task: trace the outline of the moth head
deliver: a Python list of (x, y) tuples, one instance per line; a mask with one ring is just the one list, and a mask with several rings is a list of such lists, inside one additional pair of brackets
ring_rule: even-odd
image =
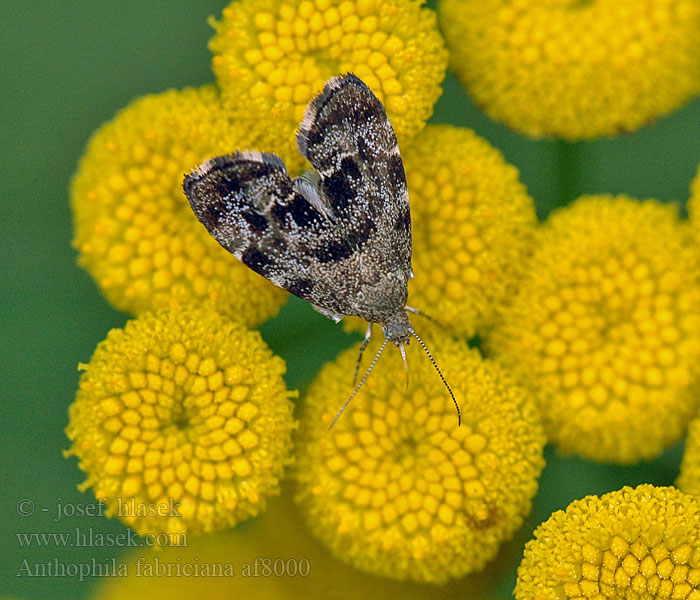
[(386, 340), (393, 343), (397, 346), (401, 346), (409, 343), (412, 333), (412, 327), (409, 320), (408, 315), (405, 310), (400, 310), (388, 318), (382, 325), (384, 336)]
[[(350, 402), (359, 391), (372, 371), (388, 342), (392, 342), (399, 348), (408, 374), (408, 367), (406, 363), (406, 356), (404, 346), (408, 344), (411, 337), (416, 339), (428, 357), (453, 401), (456, 409), (458, 420), (458, 426), (461, 425), (461, 413), (456, 399), (453, 392), (439, 368), (432, 355), (423, 341), (415, 332), (410, 322), (406, 311), (401, 310), (387, 320), (382, 326), (384, 331), (385, 339), (372, 361), (365, 374), (348, 399), (338, 412), (330, 425), (329, 430), (333, 427)], [(415, 309), (409, 309), (413, 312), (421, 313)], [(370, 328), (366, 342), (371, 334)], [(360, 356), (364, 348), (362, 346)]]

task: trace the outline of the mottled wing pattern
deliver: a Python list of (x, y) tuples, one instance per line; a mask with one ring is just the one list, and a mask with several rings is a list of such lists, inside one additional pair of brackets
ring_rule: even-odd
[(287, 172), (282, 160), (277, 155), (247, 151), (210, 159), (184, 178), (184, 191), (196, 216), (219, 243), (250, 268), (279, 286), (309, 301), (314, 286), (309, 274), (312, 261), (298, 243), (303, 236), (324, 237), (332, 226), (329, 220), (301, 194)]
[(337, 216), (341, 237), (351, 242), (355, 239), (368, 237), (362, 250), (368, 259), (381, 260), (384, 268), (370, 272), (366, 270), (359, 275), (381, 276), (386, 269), (401, 269), (408, 278), (411, 272), (411, 221), (407, 187), (403, 164), (395, 134), (381, 103), (366, 85), (353, 74), (328, 80), (323, 92), (309, 104), (297, 136), (297, 144), (300, 152), (319, 173), (319, 193), (328, 204), (333, 214)]
[(322, 94), (309, 104), (297, 138), (299, 149), (317, 171), (291, 180), (281, 159), (275, 155), (253, 152), (239, 152), (207, 161), (185, 178), (184, 188), (194, 212), (216, 240), (245, 264), (277, 285), (310, 302), (327, 315), (337, 319), (353, 313), (376, 323), (404, 307), (411, 257), (411, 227), (405, 176), (395, 136), (381, 103), (354, 74), (329, 80)]

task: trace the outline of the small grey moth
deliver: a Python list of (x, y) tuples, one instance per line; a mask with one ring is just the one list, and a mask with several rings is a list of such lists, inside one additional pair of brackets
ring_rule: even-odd
[(292, 294), (309, 301), (315, 309), (337, 322), (347, 315), (357, 315), (370, 323), (360, 350), (355, 376), (375, 322), (382, 327), (385, 340), (358, 386), (333, 420), (332, 426), (363, 384), (388, 342), (396, 344), (405, 360), (404, 346), (414, 336), (428, 355), (456, 405), (459, 423), (461, 419), (456, 399), (429, 352), (410, 324), (407, 312), (420, 313), (406, 305), (408, 279), (412, 277), (411, 219), (406, 178), (395, 134), (381, 102), (359, 78), (350, 73), (327, 81), (323, 91), (308, 104), (296, 140), (299, 151), (315, 169), (292, 180), (278, 155), (249, 151), (209, 159), (185, 176), (183, 188), (195, 214), (212, 236), (247, 266)]

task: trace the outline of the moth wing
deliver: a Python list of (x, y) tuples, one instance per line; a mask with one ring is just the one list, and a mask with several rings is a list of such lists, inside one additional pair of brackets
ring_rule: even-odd
[(250, 268), (280, 287), (327, 310), (334, 315), (347, 314), (337, 302), (337, 290), (317, 255), (326, 255), (334, 246), (327, 241), (339, 237), (336, 226), (323, 211), (313, 189), (313, 181), (291, 180), (282, 160), (277, 155), (246, 151), (210, 159), (184, 178), (183, 188), (195, 215), (217, 241)]
[(331, 214), (335, 215), (342, 236), (357, 247), (357, 241), (364, 246), (363, 251), (370, 254), (390, 268), (400, 268), (408, 279), (411, 273), (411, 223), (407, 184), (403, 164), (395, 134), (382, 104), (366, 85), (352, 73), (341, 77), (334, 77), (327, 82), (323, 92), (309, 103), (297, 135), (297, 144), (300, 152), (319, 173), (318, 189)]
[(405, 176), (395, 135), (381, 103), (357, 77), (350, 74), (327, 82), (323, 93), (310, 102), (297, 136), (298, 148), (318, 172), (291, 180), (281, 159), (275, 155), (253, 152), (242, 152), (209, 160), (184, 179), (184, 189), (195, 213), (215, 239), (248, 266), (277, 285), (310, 302), (332, 318), (352, 314), (377, 322), (401, 309), (405, 303), (406, 281), (411, 275), (411, 225)]

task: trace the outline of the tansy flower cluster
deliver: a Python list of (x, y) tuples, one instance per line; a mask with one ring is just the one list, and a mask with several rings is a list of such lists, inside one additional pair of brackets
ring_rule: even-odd
[[(381, 99), (403, 144), (419, 133), (438, 96), (447, 56), (432, 13), (411, 0), (376, 3), (370, 0), (295, 4), (238, 2), (226, 9), (212, 44), (217, 84), (139, 98), (93, 135), (73, 181), (71, 196), (79, 261), (90, 271), (110, 301), (139, 317), (107, 337), (85, 369), (67, 431), (88, 481), (113, 515), (117, 506), (135, 506), (135, 512), (118, 514), (139, 533), (197, 534), (226, 528), (262, 509), (290, 458), (289, 431), (294, 427), (281, 377), (283, 366), (244, 325), (256, 325), (275, 313), (285, 295), (234, 260), (209, 237), (192, 214), (181, 189), (182, 175), (208, 157), (248, 146), (281, 153), (294, 173), (298, 154), (286, 152), (305, 105), (329, 76), (350, 70), (362, 77)], [(450, 326), (471, 334), (514, 282), (519, 255), (525, 253), (534, 227), (533, 206), (516, 175), (495, 150), (466, 130), (437, 128), (425, 137), (426, 146), (475, 156), (471, 179), (451, 190), (447, 179), (468, 174), (453, 159), (439, 178), (444, 187), (442, 216), (455, 219), (471, 239), (459, 254), (459, 264), (468, 264), (473, 293), (463, 294), (450, 285)], [(452, 475), (441, 494), (432, 486), (425, 511), (400, 512), (406, 532), (422, 534), (427, 518), (439, 520), (430, 529), (433, 542), (453, 544), (452, 526), (468, 538), (470, 528), (488, 528), (476, 548), (451, 568), (440, 558), (438, 573), (422, 566), (418, 579), (437, 582), (481, 567), (518, 525), (534, 493), (541, 464), (542, 436), (529, 405), (523, 417), (532, 434), (514, 442), (515, 461), (527, 467), (511, 481), (522, 489), (511, 499), (501, 489), (485, 490), (497, 465), (511, 460), (501, 442), (488, 440), (486, 424), (473, 435), (463, 427), (457, 437), (482, 467), (466, 466)], [(489, 368), (469, 377), (485, 377), (483, 392), (523, 403), (522, 392)], [(139, 506), (182, 506), (172, 519), (139, 512)], [(425, 214), (432, 212), (428, 170), (412, 184), (426, 195)], [(440, 426), (448, 433), (457, 420), (454, 415)], [(498, 197), (515, 201), (498, 212)], [(414, 560), (421, 561), (419, 546), (409, 551)], [(454, 275), (456, 263), (447, 262), (446, 275)], [(425, 159), (417, 152), (416, 177)], [(446, 498), (439, 507), (433, 505), (442, 493)], [(425, 234), (426, 254), (430, 245), (430, 233)], [(491, 293), (485, 281), (497, 281)], [(482, 189), (479, 181), (494, 180)]]
[(450, 65), (479, 106), (493, 118), (531, 136), (555, 136), (571, 140), (584, 139), (633, 131), (659, 116), (667, 114), (700, 92), (700, 4), (695, 0), (516, 0), (439, 0), (440, 24), (450, 48)]
[[(148, 560), (205, 557), (211, 562), (252, 563), (260, 556), (312, 557), (313, 578), (213, 579), (189, 588), (186, 577), (133, 579), (105, 584), (98, 597), (150, 597), (167, 592), (174, 597), (366, 597), (367, 589), (389, 598), (457, 597), (471, 591), (459, 578), (484, 568), (523, 523), (537, 489), (546, 438), (560, 450), (596, 460), (629, 463), (653, 457), (680, 437), (697, 410), (700, 380), (700, 172), (693, 186), (688, 223), (680, 222), (675, 207), (619, 196), (586, 196), (537, 225), (533, 201), (501, 153), (468, 129), (425, 124), (440, 93), (448, 56), (433, 13), (415, 0), (235, 0), (224, 10), (209, 46), (216, 83), (139, 98), (93, 134), (71, 185), (77, 257), (112, 305), (137, 317), (102, 341), (81, 377), (67, 432), (75, 455), (97, 497), (140, 534), (215, 534), (264, 511), (288, 467), (296, 461), (285, 497), (244, 533), (238, 529), (192, 543), (190, 550), (138, 553)], [(388, 347), (348, 409), (329, 431), (334, 415), (351, 393), (357, 346), (324, 367), (300, 402), (297, 436), (283, 363), (251, 328), (274, 316), (287, 295), (238, 262), (214, 241), (194, 216), (182, 191), (183, 175), (210, 157), (246, 148), (279, 154), (294, 177), (308, 166), (295, 148), (294, 134), (306, 106), (330, 77), (348, 72), (357, 74), (383, 102), (401, 146), (412, 208), (413, 269), (408, 302), (425, 313), (411, 317), (435, 357), (434, 365), (416, 341), (405, 348), (411, 375), (406, 375), (399, 351)], [(526, 133), (578, 139), (629, 131), (681, 104), (700, 89), (700, 5), (693, 0), (560, 2), (440, 0), (442, 26), (452, 51), (451, 65), (484, 111)], [(518, 572), (517, 598), (700, 598), (700, 554), (696, 500), (673, 488), (638, 487), (575, 502), (539, 527)], [(678, 486), (691, 494), (700, 488), (698, 426), (693, 422)], [(435, 363), (448, 381), (461, 408), (462, 426)], [(364, 360), (379, 348), (378, 330)]]
[(268, 349), (258, 334), (215, 314), (193, 309), (156, 314), (148, 313), (128, 323), (124, 329), (113, 329), (95, 352), (80, 381), (67, 432), (81, 468), (89, 475), (83, 487), (93, 486), (96, 497), (106, 502), (108, 515), (117, 514), (140, 534), (160, 532), (171, 534), (209, 532), (229, 527), (263, 509), (267, 495), (276, 491), (284, 466), (290, 461), (292, 418), (292, 406), (282, 378), (285, 363)]
[(346, 375), (353, 370), (357, 348), (352, 348), (324, 368), (306, 395), (298, 438), (296, 477), (299, 483), (298, 502), (311, 530), (341, 558), (366, 571), (396, 578), (439, 583), (479, 569), (495, 555), (502, 541), (510, 537), (520, 524), (536, 491), (536, 479), (543, 466), (542, 451), (544, 439), (535, 409), (529, 397), (513, 383), (507, 373), (461, 343), (432, 336), (434, 355), (459, 400), (464, 422), (457, 428), (457, 415), (432, 366), (417, 344), (406, 348), (411, 371), (407, 388), (399, 352), (381, 358), (351, 409), (328, 431), (338, 401), (351, 391)]
[(700, 503), (696, 497), (684, 494), (674, 488), (642, 485), (634, 489), (628, 487), (600, 496), (588, 496), (572, 503), (563, 511), (557, 511), (535, 531), (533, 540), (526, 545), (524, 558), (519, 568), (515, 596), (516, 600), (582, 600), (586, 598), (642, 600), (656, 598), (679, 598), (693, 600), (700, 598)]
[(639, 202), (624, 196), (587, 196), (552, 214), (538, 232), (534, 254), (527, 263), (527, 275), (512, 303), (504, 310), (500, 323), (489, 333), (489, 349), (517, 373), (538, 399), (549, 439), (565, 452), (574, 452), (597, 460), (627, 463), (654, 457), (665, 447), (678, 440), (697, 408), (696, 387), (700, 373), (700, 254), (691, 242), (687, 225), (678, 221), (676, 208), (653, 201)]

